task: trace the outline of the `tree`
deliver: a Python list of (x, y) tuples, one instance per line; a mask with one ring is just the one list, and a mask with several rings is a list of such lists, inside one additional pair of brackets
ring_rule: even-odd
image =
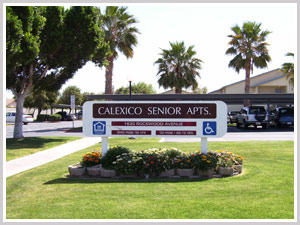
[(201, 69), (201, 64), (202, 60), (195, 58), (196, 52), (193, 50), (194, 46), (190, 46), (186, 49), (184, 42), (180, 42), (172, 43), (170, 41), (171, 49), (167, 50), (162, 49), (161, 57), (155, 62), (159, 67), (157, 75), (161, 77), (158, 79), (159, 86), (163, 86), (165, 88), (175, 88), (175, 93), (181, 93), (183, 88), (187, 88), (192, 87), (193, 91), (198, 87), (198, 83), (196, 77), (200, 78), (200, 74), (199, 70)]
[(231, 28), (234, 34), (227, 36), (231, 38), (230, 43), (231, 47), (227, 49), (225, 54), (230, 55), (234, 55), (234, 58), (230, 61), (228, 66), (234, 68), (238, 74), (241, 69), (244, 69), (246, 73), (245, 76), (245, 93), (249, 93), (250, 89), (250, 73), (253, 73), (253, 67), (262, 68), (267, 67), (267, 62), (272, 61), (268, 51), (267, 46), (270, 45), (266, 42), (266, 38), (271, 32), (267, 30), (263, 31), (261, 29), (261, 23), (251, 22), (245, 22), (241, 28), (237, 24)]
[(59, 98), (58, 103), (61, 104), (66, 104), (70, 105), (70, 97), (71, 95), (75, 95), (75, 104), (78, 105), (82, 105), (83, 103), (84, 97), (82, 93), (81, 92), (80, 88), (79, 88), (75, 86), (69, 86), (63, 91), (61, 96)]
[[(137, 94), (155, 94), (156, 92), (151, 84), (147, 84), (143, 82), (138, 82), (140, 83), (134, 84), (132, 86), (132, 93)], [(128, 86), (126, 87), (121, 87), (115, 91), (115, 94), (129, 94), (129, 88)]]
[[(106, 8), (105, 13), (103, 16), (103, 26), (101, 23), (101, 27), (105, 30), (105, 40), (109, 45), (111, 54), (106, 57), (108, 64), (106, 67), (105, 78), (106, 78), (105, 89), (105, 94), (112, 94), (113, 92), (112, 80), (113, 74), (114, 61), (118, 56), (118, 51), (123, 54), (128, 58), (133, 58), (133, 47), (137, 45), (137, 39), (136, 35), (139, 33), (138, 29), (132, 26), (138, 21), (134, 17), (126, 12), (127, 8), (128, 7), (109, 6)], [(98, 63), (98, 55), (95, 55), (93, 61)]]
[[(95, 93), (93, 92), (83, 92), (82, 97), (83, 95), (83, 100), (82, 105), (87, 101), (88, 101), (87, 97), (85, 96), (90, 95), (95, 95)], [(102, 92), (102, 94), (103, 94), (103, 93)]]
[(33, 108), (37, 108), (38, 110), (38, 115), (40, 114), (42, 110), (48, 109), (52, 107), (50, 106), (55, 103), (59, 94), (60, 93), (56, 90), (52, 91), (40, 90), (39, 91), (35, 90), (30, 95), (26, 97), (24, 103), (24, 107)]
[(208, 90), (206, 86), (205, 86), (201, 88), (199, 87), (194, 90), (193, 93), (198, 94), (207, 94)]
[[(92, 57), (95, 52), (103, 52), (102, 56), (108, 54), (109, 50), (108, 46), (104, 41), (104, 33), (98, 26), (100, 19), (100, 10), (94, 7), (70, 7), (67, 11), (62, 7), (48, 7), (22, 6), (10, 7), (6, 7), (6, 87), (11, 90), (15, 97), (17, 102), (16, 113), (16, 118), (13, 138), (23, 138), (22, 123), (23, 104), (25, 99), (34, 89), (45, 90), (59, 90), (62, 85), (79, 69)], [(105, 62), (105, 57), (101, 60), (99, 57), (98, 62), (99, 66)]]
[[(294, 63), (289, 63), (291, 62), (282, 64), (282, 66), (281, 71), (285, 74), (287, 75), (287, 79), (291, 79), (291, 80), (294, 85)], [(294, 53), (290, 53), (290, 52), (285, 55), (287, 56), (292, 56), (294, 59)]]

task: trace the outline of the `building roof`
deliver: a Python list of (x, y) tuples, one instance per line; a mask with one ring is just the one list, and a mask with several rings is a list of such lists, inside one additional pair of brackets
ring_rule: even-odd
[(251, 89), (253, 87), (259, 86), (263, 84), (268, 83), (272, 81), (280, 79), (286, 76), (287, 75), (281, 75), (281, 76), (273, 78), (274, 79), (270, 79), (256, 84), (250, 85)]
[[(238, 81), (231, 84), (229, 84), (218, 89), (211, 92), (210, 93), (216, 92), (221, 90), (227, 87), (240, 83), (245, 82), (245, 79)], [(249, 78), (251, 79), (266, 75), (267, 74), (271, 72), (273, 72), (281, 69), (278, 68), (258, 75), (257, 75)], [(269, 82), (272, 80), (267, 81)], [(278, 79), (280, 78), (275, 78)]]
[(6, 97), (6, 107), (16, 107), (16, 103), (15, 99), (7, 99)]
[[(162, 93), (159, 94), (174, 94), (175, 92), (175, 88), (172, 89), (167, 91), (166, 91)], [(182, 94), (191, 94), (193, 93), (183, 90), (182, 89)]]

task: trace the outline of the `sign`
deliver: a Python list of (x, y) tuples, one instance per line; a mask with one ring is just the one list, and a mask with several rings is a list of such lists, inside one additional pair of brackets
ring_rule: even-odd
[(106, 135), (106, 121), (93, 121), (93, 135)]
[(70, 95), (70, 104), (72, 112), (74, 109), (75, 111), (75, 95)]
[(73, 114), (75, 110), (75, 95), (70, 95), (70, 104), (72, 115), (71, 113), (72, 119), (73, 128), (74, 128), (74, 124), (75, 114)]
[(221, 137), (225, 135), (227, 131), (227, 107), (225, 103), (220, 101), (149, 101), (131, 101), (127, 102), (121, 101), (116, 102), (92, 101), (84, 102), (83, 109), (83, 132), (85, 136), (106, 137), (194, 137)]
[(93, 103), (93, 118), (102, 118), (113, 119), (120, 118), (125, 119), (129, 118), (133, 119), (150, 118), (169, 119), (173, 118), (182, 119), (187, 119), (216, 118), (216, 103), (211, 103), (197, 104), (193, 103), (187, 104), (189, 103), (138, 103), (140, 104), (134, 103), (116, 103), (112, 104), (106, 103)]

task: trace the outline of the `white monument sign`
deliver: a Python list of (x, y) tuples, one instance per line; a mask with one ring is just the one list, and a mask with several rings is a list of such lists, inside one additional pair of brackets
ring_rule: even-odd
[(224, 102), (218, 101), (125, 101), (89, 101), (84, 103), (83, 108), (83, 131), (84, 135), (89, 136), (102, 137), (102, 151), (106, 151), (109, 146), (103, 146), (103, 143), (108, 143), (107, 138), (110, 137), (201, 137), (201, 152), (207, 152), (207, 137), (221, 137), (225, 135), (227, 131), (227, 106)]

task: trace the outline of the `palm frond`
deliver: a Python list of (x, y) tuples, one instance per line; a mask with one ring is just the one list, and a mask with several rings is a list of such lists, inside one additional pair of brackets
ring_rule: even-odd
[(174, 43), (170, 42), (171, 49), (161, 49), (162, 52), (160, 53), (161, 57), (155, 61), (155, 64), (158, 64), (159, 69), (157, 75), (161, 77), (158, 80), (159, 85), (165, 88), (174, 88), (177, 90), (182, 90), (182, 88), (186, 88), (191, 87), (196, 88), (198, 85), (196, 77), (200, 77), (199, 71), (201, 68), (201, 64), (203, 61), (199, 59), (194, 57), (196, 53), (193, 46), (185, 47), (184, 42), (176, 42)]

